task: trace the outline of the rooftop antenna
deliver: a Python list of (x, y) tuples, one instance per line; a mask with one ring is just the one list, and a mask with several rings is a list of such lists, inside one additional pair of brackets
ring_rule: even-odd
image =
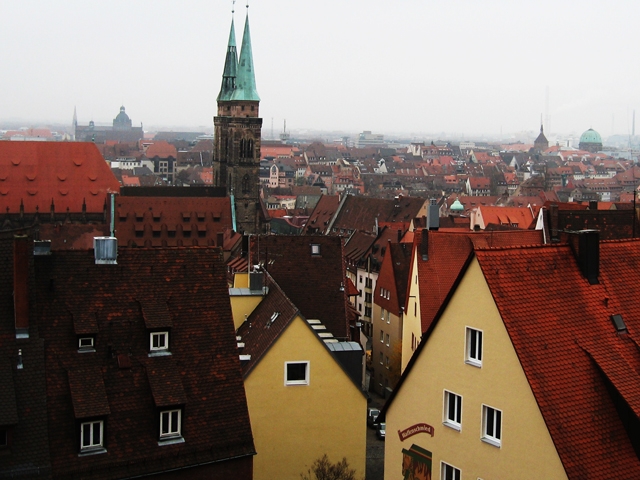
[(237, 0), (233, 0), (232, 3), (232, 16), (235, 12), (235, 1)]

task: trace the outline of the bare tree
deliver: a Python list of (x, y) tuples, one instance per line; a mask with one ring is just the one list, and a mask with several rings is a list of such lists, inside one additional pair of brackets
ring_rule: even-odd
[(344, 456), (340, 462), (334, 464), (330, 462), (329, 457), (325, 454), (320, 458), (316, 459), (306, 474), (301, 474), (301, 480), (356, 480), (356, 470), (349, 467), (347, 460)]

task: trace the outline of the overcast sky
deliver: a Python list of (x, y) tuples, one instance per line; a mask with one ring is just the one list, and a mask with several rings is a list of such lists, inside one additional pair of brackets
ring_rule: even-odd
[[(635, 0), (537, 0), (297, 0), (251, 0), (249, 11), (256, 77), (264, 135), (279, 134), (286, 118), (288, 130), (341, 130), (355, 132), (464, 135), (491, 134), (538, 130), (541, 115), (548, 120), (545, 131), (579, 134), (592, 126), (604, 136), (630, 133), (633, 109), (640, 110), (639, 1)], [(96, 2), (81, 0), (3, 0), (0, 18), (0, 120), (70, 123), (76, 106), (79, 124), (110, 124), (122, 104), (136, 126), (212, 128), (230, 26), (232, 2), (219, 0), (115, 0)], [(245, 1), (235, 4), (236, 37), (240, 46), (246, 11)]]

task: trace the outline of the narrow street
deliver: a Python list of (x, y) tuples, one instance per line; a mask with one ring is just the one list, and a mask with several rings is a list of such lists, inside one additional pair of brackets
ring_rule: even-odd
[[(375, 429), (368, 426), (367, 429), (366, 467), (366, 480), (383, 480), (384, 476), (384, 448), (385, 442), (377, 438)], [(381, 409), (384, 404), (385, 400), (374, 392), (370, 392), (371, 400), (367, 406)]]

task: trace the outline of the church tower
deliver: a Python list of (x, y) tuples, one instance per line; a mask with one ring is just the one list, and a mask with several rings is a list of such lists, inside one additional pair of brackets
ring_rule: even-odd
[(242, 233), (262, 233), (262, 217), (261, 213), (259, 171), (262, 120), (259, 116), (259, 98), (256, 89), (248, 16), (247, 12), (239, 60), (237, 54), (234, 25), (232, 20), (220, 93), (217, 98), (217, 114), (214, 118), (214, 151), (213, 155), (214, 185), (226, 188), (227, 196), (231, 197), (235, 230)]

